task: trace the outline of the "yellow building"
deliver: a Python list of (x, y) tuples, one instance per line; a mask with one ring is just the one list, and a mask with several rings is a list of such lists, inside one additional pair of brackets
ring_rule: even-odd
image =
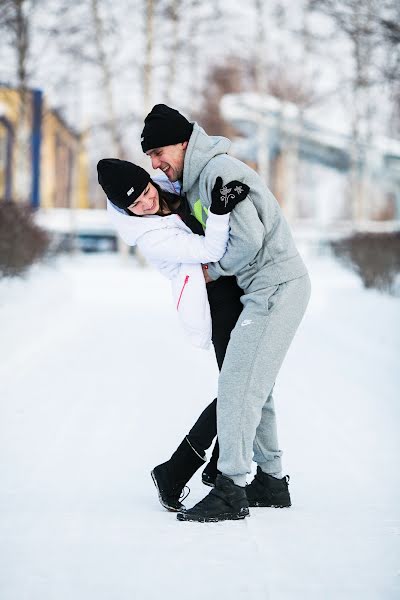
[(41, 90), (27, 90), (24, 95), (15, 89), (7, 86), (0, 86), (0, 200), (12, 200), (18, 202), (27, 202), (35, 208), (67, 208), (71, 207), (88, 208), (88, 163), (81, 135), (72, 129), (55, 110), (50, 109), (46, 104)]

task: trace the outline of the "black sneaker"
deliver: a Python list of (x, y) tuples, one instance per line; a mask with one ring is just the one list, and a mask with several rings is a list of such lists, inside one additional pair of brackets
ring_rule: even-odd
[(282, 508), (291, 506), (291, 501), (288, 488), (289, 476), (286, 476), (281, 479), (278, 479), (270, 475), (263, 472), (260, 467), (257, 467), (257, 472), (252, 482), (246, 486), (246, 493), (250, 507), (273, 507)]
[(189, 510), (178, 512), (177, 519), (181, 521), (210, 522), (217, 522), (227, 520), (240, 520), (249, 515), (249, 506), (246, 495), (245, 488), (235, 485), (232, 480), (221, 474), (217, 476), (215, 486), (205, 498)]
[(159, 501), (167, 510), (176, 512), (185, 509), (184, 505), (179, 501), (182, 500), (188, 495), (184, 493), (184, 485), (173, 481), (172, 483), (167, 463), (162, 464), (157, 466), (151, 471), (151, 475), (158, 492)]

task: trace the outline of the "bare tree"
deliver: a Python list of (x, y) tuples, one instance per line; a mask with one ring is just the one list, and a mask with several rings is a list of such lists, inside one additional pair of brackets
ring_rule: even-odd
[(368, 160), (368, 156), (372, 132), (371, 126), (374, 113), (374, 105), (371, 94), (371, 89), (382, 81), (375, 61), (381, 38), (382, 3), (377, 0), (311, 0), (311, 7), (330, 17), (337, 27), (337, 36), (343, 36), (350, 44), (352, 57), (353, 73), (350, 82), (350, 101), (348, 106), (351, 116), (351, 141), (350, 158), (351, 162), (350, 177), (350, 190), (353, 220), (361, 220), (366, 218), (369, 201), (370, 186), (368, 180), (368, 169), (364, 168)]
[(243, 88), (242, 84), (246, 65), (240, 61), (239, 57), (230, 57), (220, 65), (215, 65), (210, 71), (205, 84), (204, 100), (200, 110), (194, 113), (194, 116), (210, 135), (224, 135), (228, 137), (232, 136), (235, 132), (232, 128), (223, 118), (220, 111), (220, 101), (225, 94), (241, 92)]
[[(266, 47), (266, 32), (267, 24), (266, 20), (265, 3), (263, 0), (255, 0), (255, 8), (257, 24), (256, 45), (256, 54), (255, 75), (256, 87), (258, 94), (262, 97), (267, 94), (267, 73), (266, 56), (267, 52)], [(257, 161), (258, 173), (264, 181), (269, 181), (269, 163), (268, 140), (268, 133), (266, 118), (263, 110), (259, 110), (258, 116), (257, 131), (258, 142), (257, 149)]]
[(298, 187), (300, 163), (300, 144), (304, 129), (304, 115), (306, 107), (315, 102), (315, 94), (313, 82), (313, 74), (311, 69), (312, 37), (309, 26), (310, 8), (310, 0), (304, 0), (301, 12), (300, 27), (298, 31), (300, 40), (300, 59), (294, 64), (276, 65), (272, 68), (268, 87), (270, 94), (284, 102), (289, 102), (297, 107), (297, 112), (292, 116), (293, 122), (288, 127), (283, 125), (281, 133), (281, 158), (285, 164), (280, 182), (275, 178), (275, 191), (285, 208), (286, 216), (292, 220), (299, 215), (299, 206)]
[(28, 62), (30, 55), (30, 19), (37, 3), (33, 0), (4, 0), (1, 6), (0, 17), (0, 26), (3, 33), (9, 41), (10, 45), (14, 50), (16, 58), (16, 74), (15, 78), (18, 95), (17, 115), (15, 120), (14, 141), (14, 163), (19, 165), (14, 184), (16, 199), (28, 201), (30, 192), (29, 161), (29, 116), (30, 94), (28, 87)]
[(145, 58), (143, 70), (143, 78), (144, 82), (143, 91), (143, 100), (144, 116), (150, 110), (152, 94), (152, 80), (154, 64), (153, 63), (154, 59), (153, 55), (154, 37), (154, 0), (145, 0), (145, 45), (146, 43), (145, 52)]
[(394, 0), (387, 0), (383, 4), (382, 14), (380, 18), (381, 36), (381, 47), (383, 50), (383, 55), (381, 63), (383, 79), (389, 93), (389, 96), (392, 102), (392, 113), (390, 119), (391, 134), (400, 135), (400, 4)]
[(108, 117), (109, 130), (111, 135), (114, 153), (121, 158), (125, 157), (125, 152), (121, 135), (119, 131), (115, 110), (112, 83), (112, 76), (107, 55), (105, 48), (104, 31), (102, 20), (100, 14), (98, 0), (91, 0), (91, 8), (94, 26), (95, 41), (98, 59), (98, 63), (102, 74), (102, 81), (106, 102)]
[(171, 0), (168, 6), (167, 15), (172, 23), (171, 42), (171, 48), (168, 54), (168, 66), (169, 66), (167, 78), (166, 93), (166, 98), (168, 103), (173, 103), (173, 92), (176, 79), (178, 58), (179, 58), (179, 54), (182, 49), (180, 38), (180, 31), (182, 0)]
[[(179, 65), (179, 91), (180, 105), (184, 108), (195, 118), (206, 113), (210, 95), (208, 88), (214, 67), (218, 67), (223, 63), (228, 64), (227, 53), (218, 51), (218, 45), (224, 25), (224, 15), (221, 8), (221, 0), (206, 3), (201, 0), (180, 0), (179, 44), (177, 50), (177, 65)], [(210, 48), (216, 48), (210, 59)], [(174, 96), (178, 91), (175, 84)]]
[(4, 35), (9, 39), (11, 47), (15, 50), (17, 67), (16, 78), (18, 88), (21, 92), (25, 91), (27, 87), (28, 69), (27, 64), (30, 47), (30, 33), (29, 18), (35, 6), (35, 2), (27, 0), (3, 0), (0, 6), (0, 27)]

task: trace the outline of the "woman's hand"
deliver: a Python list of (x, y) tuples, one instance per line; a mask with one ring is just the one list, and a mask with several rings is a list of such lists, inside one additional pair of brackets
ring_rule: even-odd
[(246, 198), (250, 189), (247, 185), (241, 182), (234, 180), (223, 186), (222, 177), (217, 177), (216, 181), (211, 194), (212, 198), (210, 209), (215, 215), (222, 215), (230, 213), (237, 204)]

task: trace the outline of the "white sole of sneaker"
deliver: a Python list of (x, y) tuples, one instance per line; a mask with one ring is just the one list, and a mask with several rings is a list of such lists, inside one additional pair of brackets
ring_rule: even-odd
[(242, 510), (238, 513), (234, 514), (231, 513), (221, 514), (217, 517), (196, 517), (184, 512), (179, 511), (177, 515), (177, 520), (182, 521), (191, 522), (208, 523), (212, 523), (229, 520), (242, 520), (251, 515), (247, 508)]
[(249, 502), (249, 506), (254, 508), (259, 507), (279, 508), (290, 508), (291, 506), (291, 504), (269, 504), (261, 502)]

